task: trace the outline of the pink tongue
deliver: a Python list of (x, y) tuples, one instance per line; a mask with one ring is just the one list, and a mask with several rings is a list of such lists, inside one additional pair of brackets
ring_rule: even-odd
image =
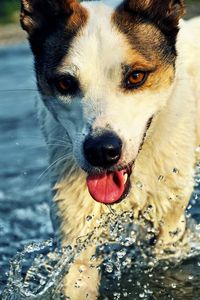
[(125, 191), (124, 176), (123, 176), (126, 172), (126, 170), (124, 170), (120, 171), (112, 172), (94, 176), (88, 176), (87, 180), (87, 184), (90, 195), (98, 202), (104, 203), (105, 204), (109, 204), (117, 202), (121, 197)]

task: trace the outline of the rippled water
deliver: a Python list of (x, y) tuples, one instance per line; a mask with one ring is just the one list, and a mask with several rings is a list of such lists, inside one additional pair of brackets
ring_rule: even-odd
[[(35, 87), (31, 55), (27, 45), (23, 44), (7, 48), (0, 48), (0, 187), (0, 290), (4, 289), (7, 279), (9, 279), (1, 299), (64, 299), (62, 292), (62, 279), (76, 256), (77, 250), (81, 252), (88, 242), (93, 242), (93, 235), (80, 239), (76, 249), (69, 247), (62, 249), (57, 249), (53, 239), (53, 232), (49, 216), (48, 202), (50, 198), (48, 174), (43, 173), (47, 166), (47, 152), (37, 124), (34, 105), (35, 98), (38, 97)], [(124, 299), (137, 300), (141, 299), (156, 300), (179, 300), (200, 299), (200, 225), (200, 210), (199, 177), (197, 177), (196, 189), (188, 209), (188, 231), (190, 250), (187, 243), (178, 248), (174, 248), (172, 253), (166, 253), (167, 260), (157, 261), (150, 245), (151, 237), (148, 232), (148, 225), (145, 230), (139, 224), (129, 225), (132, 217), (129, 213), (119, 217), (111, 213), (103, 217), (99, 226), (108, 229), (112, 243), (105, 240), (97, 248), (96, 257), (103, 256), (103, 261), (101, 266), (102, 276), (99, 299)], [(9, 261), (16, 253), (18, 249), (18, 254), (12, 261), (9, 273)], [(88, 222), (93, 220), (88, 216)], [(192, 222), (192, 218), (196, 220), (196, 223)]]
[(22, 249), (23, 245), (30, 241), (38, 241), (52, 237), (52, 228), (49, 216), (49, 209), (48, 204), (49, 198), (49, 191), (48, 176), (39, 177), (47, 166), (47, 153), (36, 119), (34, 103), (37, 95), (30, 51), (27, 45), (23, 44), (6, 48), (0, 48), (0, 291), (5, 283), (6, 279), (5, 273), (9, 270), (9, 259), (16, 253), (17, 249)]

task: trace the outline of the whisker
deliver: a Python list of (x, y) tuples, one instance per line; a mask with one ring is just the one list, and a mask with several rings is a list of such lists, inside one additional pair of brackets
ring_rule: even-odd
[(52, 146), (61, 146), (63, 147), (66, 146), (62, 143), (63, 144), (59, 143), (48, 143), (45, 145)]
[[(59, 138), (56, 139), (51, 139), (51, 141), (60, 142), (61, 142), (67, 145), (68, 144), (70, 143), (66, 140)], [(47, 144), (48, 144), (48, 143), (47, 142)]]
[[(65, 144), (63, 145), (68, 145), (68, 141), (64, 140), (52, 139), (51, 140), (52, 141), (56, 141), (54, 142)], [(52, 144), (47, 142), (47, 143), (45, 144), (50, 145)]]
[(53, 146), (66, 147), (66, 145), (64, 144), (47, 144), (47, 146)]
[[(25, 145), (21, 144), (22, 146), (27, 148), (29, 150), (40, 148), (42, 148), (46, 149), (46, 145)], [(61, 148), (66, 148), (64, 144), (48, 144), (48, 146), (57, 146)]]
[[(37, 142), (37, 140), (41, 142), (41, 140), (44, 144), (45, 145), (55, 145), (52, 143), (45, 143), (42, 137), (43, 136), (37, 135), (39, 136), (22, 136), (21, 139), (21, 143), (23, 143), (23, 141)], [(68, 141), (67, 140), (57, 139), (53, 138), (55, 139), (51, 139), (52, 142), (55, 142), (55, 144), (61, 145), (65, 144), (63, 145), (68, 145)]]
[(40, 175), (37, 179), (35, 185), (39, 184), (41, 179), (43, 176), (49, 174), (46, 172), (49, 172), (52, 167), (57, 163), (62, 161), (63, 160), (64, 160), (71, 156), (72, 155), (66, 154), (62, 156), (57, 159), (46, 168)]
[(38, 92), (38, 90), (36, 89), (7, 89), (3, 90), (5, 89), (0, 89), (0, 92), (18, 92), (27, 91), (28, 92), (29, 91), (34, 92)]
[[(51, 138), (50, 140), (54, 142), (54, 141), (60, 143), (64, 143), (66, 146), (69, 142), (66, 140), (62, 139), (59, 137), (57, 138)], [(37, 136), (30, 136), (27, 137), (25, 136), (21, 138), (26, 139), (28, 140), (29, 139), (37, 139), (41, 140), (42, 138), (43, 137), (39, 135)], [(47, 141), (45, 144), (49, 145)]]

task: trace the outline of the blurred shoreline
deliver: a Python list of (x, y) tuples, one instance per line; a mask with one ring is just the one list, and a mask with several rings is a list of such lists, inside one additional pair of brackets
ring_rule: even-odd
[[(18, 23), (14, 23), (16, 24), (0, 25), (0, 46), (12, 45), (13, 44), (19, 43), (25, 41), (27, 36), (25, 32), (23, 31)], [(195, 16), (200, 16), (200, 0), (199, 1), (199, 3), (189, 4), (187, 6), (187, 13), (184, 19), (188, 19)]]
[(20, 42), (25, 41), (26, 37), (26, 33), (22, 30), (18, 24), (11, 24), (7, 25), (1, 25), (0, 28), (0, 46), (9, 45), (15, 44)]

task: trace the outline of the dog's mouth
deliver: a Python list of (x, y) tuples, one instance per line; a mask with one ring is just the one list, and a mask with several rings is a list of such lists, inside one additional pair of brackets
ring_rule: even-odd
[(87, 186), (90, 194), (95, 201), (105, 204), (113, 204), (118, 202), (124, 199), (127, 195), (130, 187), (130, 183), (131, 167), (129, 166), (121, 170), (111, 171), (107, 171), (104, 173), (96, 175), (88, 175), (87, 180)]
[[(106, 170), (100, 174), (92, 175), (88, 175), (87, 180), (87, 186), (90, 194), (95, 201), (105, 204), (113, 204), (118, 203), (127, 197), (131, 186), (130, 182), (130, 178), (134, 161), (132, 163), (121, 169), (110, 171), (112, 170)], [(147, 122), (145, 131), (143, 137), (142, 141), (139, 148), (138, 155), (142, 147), (146, 137), (147, 132), (152, 122), (154, 115)]]

